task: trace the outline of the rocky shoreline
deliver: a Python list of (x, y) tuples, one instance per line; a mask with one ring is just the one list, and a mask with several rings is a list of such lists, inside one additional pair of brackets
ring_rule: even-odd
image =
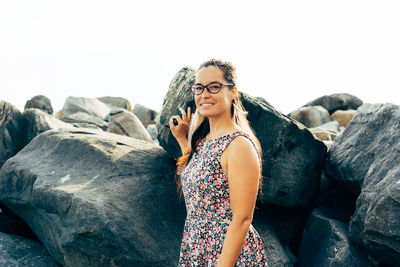
[[(151, 110), (138, 104), (133, 107), (124, 97), (101, 97), (92, 99), (80, 97), (68, 97), (62, 109), (54, 115), (50, 100), (44, 96), (37, 96), (27, 101), (23, 113), (6, 101), (0, 101), (0, 246), (3, 252), (0, 256), (0, 265), (25, 264), (30, 261), (31, 266), (176, 266), (186, 213), (183, 199), (179, 198), (174, 178), (176, 160), (181, 152), (168, 127), (168, 118), (177, 113), (179, 105), (195, 107), (188, 86), (194, 81), (194, 70), (186, 67), (180, 70), (172, 80), (160, 111)], [(253, 225), (262, 237), (270, 266), (400, 266), (400, 106), (388, 103), (376, 104), (364, 103), (355, 96), (343, 93), (320, 97), (302, 106), (289, 114), (282, 114), (264, 99), (242, 93), (242, 102), (248, 113), (248, 118), (263, 148), (263, 194), (257, 201)]]

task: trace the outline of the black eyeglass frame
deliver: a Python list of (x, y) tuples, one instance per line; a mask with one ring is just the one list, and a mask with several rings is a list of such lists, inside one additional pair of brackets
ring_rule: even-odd
[[(230, 83), (223, 83), (216, 81), (215, 81), (203, 86), (202, 84), (194, 84), (190, 86), (190, 88), (193, 94), (196, 95), (200, 95), (204, 92), (204, 88), (207, 88), (207, 91), (211, 94), (215, 94), (219, 93), (219, 92), (222, 88), (222, 86), (234, 86), (234, 84)], [(216, 92), (211, 92), (211, 89), (208, 87), (212, 84), (219, 84), (220, 86), (219, 90)], [(195, 86), (201, 86), (202, 88), (201, 92), (199, 93), (195, 93), (196, 90), (193, 87)]]

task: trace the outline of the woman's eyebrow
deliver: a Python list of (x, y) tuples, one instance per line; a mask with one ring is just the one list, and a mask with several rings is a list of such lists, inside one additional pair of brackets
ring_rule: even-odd
[[(217, 82), (220, 82), (218, 81), (213, 81), (209, 83), (207, 84), (209, 84)], [(202, 85), (202, 83), (194, 83), (197, 85)]]

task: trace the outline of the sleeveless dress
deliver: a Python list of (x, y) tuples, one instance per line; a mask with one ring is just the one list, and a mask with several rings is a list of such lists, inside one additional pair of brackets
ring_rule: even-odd
[[(198, 145), (191, 159), (181, 173), (182, 188), (184, 196), (187, 213), (184, 228), (180, 252), (178, 266), (182, 267), (195, 266), (217, 266), (218, 260), (223, 248), (223, 244), (228, 227), (232, 219), (232, 212), (230, 206), (228, 179), (223, 170), (220, 163), (220, 158), (224, 150), (235, 137), (241, 135), (245, 136), (251, 140), (247, 134), (241, 131), (210, 140), (202, 139)], [(263, 244), (261, 238), (251, 224), (249, 230), (246, 236), (245, 243), (237, 260), (234, 266), (268, 266)]]

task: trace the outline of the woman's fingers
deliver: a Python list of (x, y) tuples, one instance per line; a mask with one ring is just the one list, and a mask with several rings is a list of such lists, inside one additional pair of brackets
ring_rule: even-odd
[(181, 112), (183, 121), (184, 120), (186, 120), (186, 116), (187, 118), (185, 110), (183, 110), (180, 106), (179, 109)]
[(189, 121), (191, 121), (192, 115), (190, 105), (187, 110), (187, 113)]

